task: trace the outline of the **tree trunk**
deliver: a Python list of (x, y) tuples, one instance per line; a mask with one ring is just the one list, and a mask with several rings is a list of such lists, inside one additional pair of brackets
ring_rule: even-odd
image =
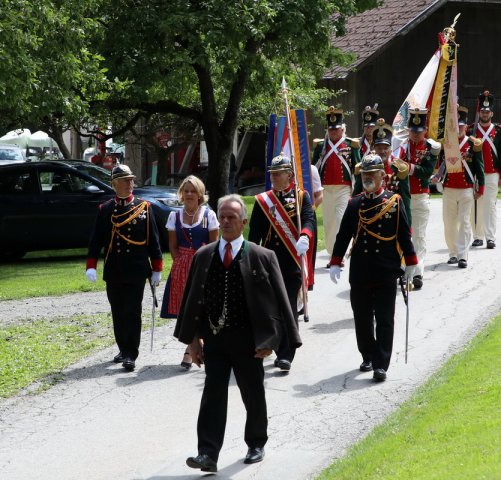
[(54, 139), (58, 146), (62, 154), (65, 159), (71, 159), (71, 153), (64, 141), (63, 136), (61, 129), (53, 129), (51, 133), (52, 138)]
[(209, 194), (209, 203), (212, 209), (216, 211), (218, 199), (227, 194), (228, 190), (229, 169), (230, 163), (230, 157), (232, 150), (231, 134), (227, 134), (215, 136), (213, 138), (205, 137), (208, 154), (208, 174), (206, 187)]

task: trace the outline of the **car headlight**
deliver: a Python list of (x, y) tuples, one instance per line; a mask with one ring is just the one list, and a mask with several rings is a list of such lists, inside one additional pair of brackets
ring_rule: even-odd
[(174, 208), (180, 208), (182, 205), (177, 198), (156, 198), (157, 201), (167, 206)]

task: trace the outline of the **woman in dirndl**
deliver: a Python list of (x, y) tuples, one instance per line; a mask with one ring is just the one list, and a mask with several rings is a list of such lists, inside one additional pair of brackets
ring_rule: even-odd
[[(200, 247), (218, 239), (219, 225), (215, 212), (205, 205), (208, 199), (205, 193), (205, 185), (198, 177), (191, 175), (184, 179), (180, 185), (177, 193), (180, 201), (183, 205), (183, 210), (171, 212), (166, 225), (169, 241), (169, 250), (173, 260), (172, 267), (165, 288), (160, 315), (163, 318), (176, 318), (178, 315), (189, 271), (194, 254)], [(192, 365), (192, 358), (187, 347), (180, 365), (188, 370)]]

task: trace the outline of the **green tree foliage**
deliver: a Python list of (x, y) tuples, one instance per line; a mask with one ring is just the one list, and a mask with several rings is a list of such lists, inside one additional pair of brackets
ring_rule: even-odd
[(295, 105), (303, 108), (318, 105), (323, 96), (312, 93), (327, 67), (336, 62), (346, 61), (346, 57), (332, 47), (332, 37), (343, 28), (345, 17), (377, 4), (376, 0), (352, 1), (300, 0), (291, 1), (277, 0), (213, 0), (197, 1), (175, 0), (164, 2), (157, 0), (117, 0), (103, 3), (104, 42), (97, 48), (104, 58), (109, 78), (119, 78), (127, 86), (103, 102), (103, 108), (120, 111), (143, 112), (145, 116), (160, 113), (182, 117), (202, 126), (209, 156), (208, 186), (213, 201), (226, 192), (230, 152), (237, 125), (266, 124), (265, 114), (282, 109), (277, 95), (282, 77), (286, 78), (292, 91), (297, 92)]
[(55, 130), (84, 123), (91, 118), (103, 125), (113, 124), (120, 132), (130, 128), (140, 119), (146, 122), (179, 121), (202, 128), (209, 156), (208, 188), (213, 202), (226, 191), (232, 140), (238, 126), (263, 125), (270, 111), (280, 112), (283, 108), (277, 95), (282, 77), (286, 78), (291, 91), (291, 106), (313, 109), (326, 99), (326, 92), (315, 88), (327, 67), (347, 61), (348, 57), (332, 47), (332, 37), (342, 32), (345, 18), (377, 4), (377, 0), (236, 0), (229, 2), (225, 0), (61, 0), (57, 1), (0, 0), (0, 60), (11, 68), (11, 74), (0, 74), (0, 106), (9, 122), (29, 127), (28, 121)]
[(89, 32), (95, 34), (98, 30), (98, 20), (88, 15), (98, 6), (95, 0), (78, 1), (74, 0), (57, 1), (41, 0), (0, 0), (0, 108), (1, 114), (0, 127), (2, 131), (25, 127), (35, 130), (43, 129), (62, 144), (62, 133), (71, 125), (86, 120), (89, 110), (88, 98), (105, 98), (113, 87), (105, 75), (99, 53), (89, 49)]

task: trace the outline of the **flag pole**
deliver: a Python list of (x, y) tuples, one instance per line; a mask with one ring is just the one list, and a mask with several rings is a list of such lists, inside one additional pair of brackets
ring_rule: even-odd
[[(291, 162), (294, 178), (294, 185), (296, 202), (295, 203), (298, 233), (300, 234), (302, 229), (299, 202), (299, 197), (298, 182), (296, 166), (294, 155), (295, 151), (293, 141), (290, 114), (290, 110), (288, 100), (288, 88), (284, 77), (282, 78), (281, 91), (285, 105), (285, 110), (287, 125), (289, 146), (291, 154)], [(305, 255), (300, 255), (301, 278), (301, 282), (304, 310), (304, 323), (309, 322), (307, 295), (307, 289), (305, 271)]]

